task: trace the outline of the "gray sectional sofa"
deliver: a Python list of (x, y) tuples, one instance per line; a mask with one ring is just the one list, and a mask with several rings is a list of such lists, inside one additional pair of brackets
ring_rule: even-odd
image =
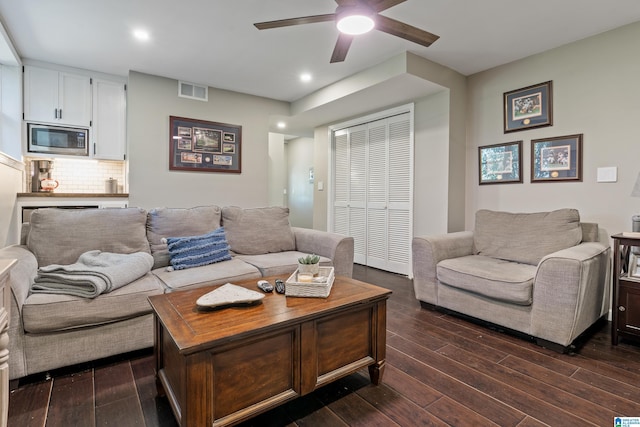
[[(138, 208), (81, 210), (39, 209), (32, 213), (29, 224), (25, 224), (21, 244), (0, 249), (0, 258), (17, 259), (17, 263), (8, 275), (11, 289), (9, 361), (11, 379), (152, 346), (154, 337), (153, 317), (147, 298), (152, 295), (209, 285), (270, 276), (280, 276), (285, 279), (297, 268), (297, 259), (304, 254), (314, 253), (321, 256), (321, 265), (333, 265), (336, 274), (351, 277), (353, 268), (353, 239), (338, 234), (289, 226), (287, 208), (273, 207), (246, 209), (235, 207), (202, 206), (188, 209), (162, 208), (146, 211)], [(93, 250), (126, 254), (145, 252), (153, 256), (153, 267), (151, 271), (131, 283), (92, 299), (69, 295), (31, 292), (31, 287), (39, 267), (55, 264), (65, 265), (74, 263), (81, 254)], [(169, 251), (165, 239), (169, 237), (196, 236), (210, 232), (220, 226), (224, 228), (233, 259), (193, 268), (169, 271)]]
[(610, 249), (606, 233), (593, 223), (581, 223), (578, 211), (574, 209), (561, 209), (551, 212), (529, 213), (515, 213), (480, 210), (476, 214), (474, 231), (455, 232), (442, 235), (414, 237), (412, 244), (414, 283), (415, 294), (423, 306), (455, 312), (518, 332), (535, 339), (538, 344), (562, 351), (570, 350), (575, 339), (599, 319), (608, 314), (610, 286)]

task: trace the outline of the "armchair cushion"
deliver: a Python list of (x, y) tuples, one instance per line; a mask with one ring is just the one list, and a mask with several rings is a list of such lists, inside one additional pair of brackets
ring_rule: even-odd
[(437, 264), (437, 277), (444, 284), (490, 298), (520, 305), (530, 305), (532, 301), (532, 289), (537, 267), (532, 265), (512, 262), (480, 255), (473, 255), (456, 258), (446, 259)]
[(537, 265), (544, 256), (557, 251), (577, 245), (582, 241), (582, 231), (579, 214), (576, 209), (562, 209), (549, 212), (531, 213), (515, 213), (480, 210), (476, 213), (476, 220), (474, 236), (474, 242), (477, 254), (526, 264)]

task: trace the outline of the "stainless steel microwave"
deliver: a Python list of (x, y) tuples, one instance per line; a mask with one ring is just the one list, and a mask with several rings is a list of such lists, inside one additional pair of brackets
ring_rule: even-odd
[(35, 153), (58, 154), (64, 155), (89, 156), (89, 143), (88, 138), (89, 134), (89, 130), (85, 128), (75, 128), (59, 126), (28, 123), (27, 126), (28, 148), (28, 152)]

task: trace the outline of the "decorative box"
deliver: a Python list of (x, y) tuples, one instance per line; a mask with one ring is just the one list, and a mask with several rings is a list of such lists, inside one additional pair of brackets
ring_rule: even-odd
[(311, 281), (300, 281), (298, 277), (298, 270), (295, 271), (287, 280), (285, 284), (285, 296), (306, 297), (318, 297), (325, 298), (329, 296), (334, 280), (334, 267), (320, 267), (318, 276), (311, 278)]

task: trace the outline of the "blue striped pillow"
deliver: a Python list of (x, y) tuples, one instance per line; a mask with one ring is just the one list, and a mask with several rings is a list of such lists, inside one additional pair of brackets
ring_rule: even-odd
[(231, 259), (229, 248), (223, 226), (211, 232), (200, 236), (172, 237), (166, 238), (170, 258), (171, 269), (178, 270), (207, 265), (218, 262)]

